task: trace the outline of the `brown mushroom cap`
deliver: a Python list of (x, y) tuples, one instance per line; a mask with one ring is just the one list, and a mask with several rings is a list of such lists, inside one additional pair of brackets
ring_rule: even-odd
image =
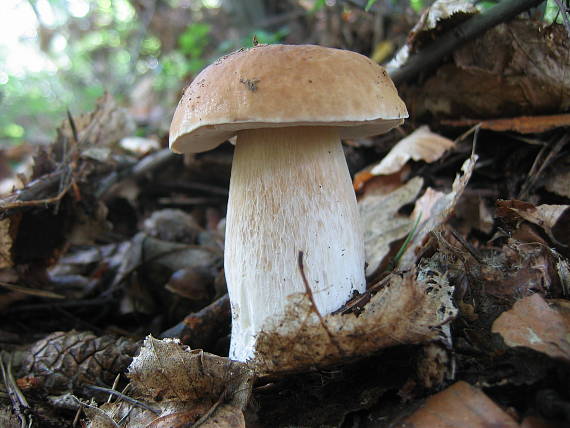
[(176, 153), (194, 153), (213, 149), (240, 130), (249, 129), (294, 126), (338, 126), (342, 138), (354, 138), (382, 134), (403, 122), (403, 118), (408, 116), (405, 105), (398, 95), (394, 85), (384, 69), (366, 57), (354, 52), (311, 45), (260, 45), (249, 49), (238, 51), (221, 58), (201, 72), (186, 90), (177, 107), (170, 127), (170, 147)]

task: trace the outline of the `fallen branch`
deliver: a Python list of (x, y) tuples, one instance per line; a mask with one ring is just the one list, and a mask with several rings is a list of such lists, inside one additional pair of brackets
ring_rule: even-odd
[(229, 295), (225, 294), (198, 312), (186, 316), (184, 320), (161, 334), (160, 338), (174, 337), (178, 338), (184, 343), (189, 345), (192, 349), (207, 348), (213, 345), (217, 339), (223, 335), (225, 330), (229, 328), (231, 321)]
[(452, 29), (432, 43), (426, 48), (409, 58), (406, 64), (391, 73), (390, 76), (396, 85), (409, 81), (421, 72), (426, 72), (436, 67), (444, 57), (450, 54), (460, 46), (482, 34), (489, 29), (499, 24), (510, 20), (520, 13), (538, 5), (545, 0), (504, 0), (484, 13), (474, 16), (462, 24)]

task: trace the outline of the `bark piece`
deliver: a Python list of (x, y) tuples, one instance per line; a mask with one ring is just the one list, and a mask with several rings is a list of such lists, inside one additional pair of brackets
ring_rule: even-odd
[(440, 123), (450, 126), (465, 127), (470, 127), (475, 125), (479, 125), (481, 129), (485, 129), (499, 132), (512, 131), (524, 134), (541, 133), (561, 127), (570, 126), (570, 114), (561, 114), (557, 115), (531, 116), (523, 116), (511, 118), (487, 120), (482, 121), (473, 119), (451, 120), (444, 120)]

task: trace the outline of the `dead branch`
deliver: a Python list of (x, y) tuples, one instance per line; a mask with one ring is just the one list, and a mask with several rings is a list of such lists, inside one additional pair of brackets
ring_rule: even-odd
[(198, 312), (189, 315), (181, 322), (161, 334), (159, 338), (174, 337), (180, 338), (183, 343), (190, 345), (192, 349), (203, 348), (208, 348), (214, 341), (220, 337), (220, 333), (229, 327), (231, 319), (230, 310), (230, 301), (227, 293)]
[(545, 0), (504, 0), (493, 7), (487, 12), (474, 16), (462, 24), (452, 29), (439, 38), (422, 51), (410, 57), (406, 64), (390, 74), (390, 76), (396, 85), (403, 83), (412, 79), (420, 73), (429, 71), (437, 66), (445, 56), (449, 55), (460, 46), (482, 34), (489, 29), (499, 24), (510, 20), (519, 14), (542, 3)]

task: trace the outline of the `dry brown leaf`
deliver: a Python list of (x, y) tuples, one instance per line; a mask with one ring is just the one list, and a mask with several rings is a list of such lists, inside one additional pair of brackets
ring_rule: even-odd
[[(78, 139), (86, 149), (83, 151), (83, 155), (89, 157), (99, 160), (102, 156), (105, 160), (110, 152), (100, 149), (113, 143), (117, 142), (122, 138), (132, 134), (135, 129), (135, 123), (126, 110), (118, 105), (110, 94), (106, 93), (96, 101), (97, 103), (93, 112), (73, 117), (73, 121), (77, 132)], [(74, 139), (74, 134), (69, 121), (65, 121), (60, 131), (72, 142)]]
[(526, 347), (548, 355), (553, 358), (561, 359), (570, 362), (570, 301), (559, 299), (545, 300), (538, 294), (523, 298), (515, 303), (512, 309), (501, 314), (492, 326), (492, 332), (500, 334), (509, 347)]
[(457, 311), (452, 300), (453, 287), (449, 284), (445, 276), (440, 277), (435, 282), (432, 278), (416, 279), (416, 272), (411, 271), (404, 276), (392, 275), (364, 307), (364, 311), (357, 317), (354, 313), (323, 316), (324, 324), (322, 324), (309, 299), (303, 292), (290, 296), (283, 317), (269, 320), (257, 338), (257, 358), (253, 363), (260, 374), (303, 371), (312, 368), (336, 364), (343, 361), (372, 354), (383, 348), (404, 344), (428, 343), (439, 337), (438, 327), (448, 322), (456, 316)]
[(545, 183), (545, 187), (548, 191), (567, 198), (570, 198), (570, 156), (564, 156), (552, 163), (551, 171)]
[(423, 125), (396, 144), (380, 163), (375, 166), (370, 170), (370, 174), (375, 175), (386, 175), (398, 172), (410, 159), (417, 161), (424, 161), (428, 163), (434, 162), (440, 158), (444, 152), (450, 149), (454, 146), (454, 142), (438, 134), (432, 132), (427, 125)]
[(478, 276), (485, 285), (485, 292), (489, 295), (512, 301), (537, 293), (553, 292), (558, 281), (553, 264), (559, 261), (547, 246), (534, 242), (529, 244), (513, 239), (511, 239), (497, 251), (485, 257), (485, 262), (479, 265)]
[(251, 389), (251, 375), (247, 368), (244, 364), (198, 350), (192, 350), (188, 347), (180, 344), (178, 340), (168, 339), (159, 340), (150, 336), (145, 339), (144, 345), (138, 356), (134, 358), (129, 368), (129, 376), (135, 389), (141, 396), (151, 400), (202, 401), (216, 402), (223, 394), (227, 396), (227, 402), (241, 408), (247, 403)]
[[(411, 269), (415, 266), (418, 252), (421, 250), (424, 241), (428, 234), (437, 227), (447, 221), (452, 214), (455, 207), (459, 199), (462, 195), (469, 181), (475, 166), (477, 159), (477, 155), (472, 155), (472, 157), (466, 160), (462, 166), (463, 176), (458, 175), (453, 183), (451, 192), (442, 196), (434, 192), (430, 192), (424, 199), (420, 198), (418, 205), (413, 214), (417, 218), (421, 215), (420, 220), (413, 237), (401, 258), (398, 265), (398, 269), (404, 271)], [(424, 214), (423, 210), (427, 210)]]
[(412, 202), (416, 198), (422, 187), (424, 181), (419, 177), (415, 177), (399, 188), (387, 194), (381, 194), (365, 193), (358, 202), (363, 231), (367, 266), (366, 273), (370, 277), (381, 265), (390, 252), (390, 246), (395, 242), (405, 237), (412, 228), (414, 220), (408, 216), (398, 215), (399, 208)]
[(451, 18), (454, 14), (463, 14), (470, 15), (478, 13), (477, 8), (473, 5), (472, 1), (466, 0), (437, 0), (424, 11), (415, 26), (411, 31), (412, 35), (423, 32), (435, 29), (441, 21)]
[(408, 59), (411, 51), (415, 51), (424, 41), (432, 41), (437, 33), (446, 28), (452, 27), (474, 14), (478, 13), (477, 9), (470, 0), (437, 0), (433, 4), (426, 8), (412, 29), (409, 34), (407, 43), (386, 66), (387, 71), (391, 73), (395, 70), (404, 66)]
[(545, 204), (537, 206), (523, 201), (513, 200), (506, 201), (500, 199), (497, 203), (498, 207), (497, 211), (497, 215), (503, 217), (507, 217), (512, 213), (514, 213), (523, 219), (539, 226), (553, 239), (556, 244), (566, 246), (570, 245), (570, 206), (566, 205), (549, 205)]
[(122, 402), (107, 403), (99, 408), (91, 409), (88, 413), (91, 420), (89, 428), (107, 427), (126, 416), (123, 427), (130, 428), (146, 427), (151, 428), (182, 428), (198, 423), (203, 427), (234, 428), (241, 428), (245, 426), (243, 411), (251, 394), (253, 379), (252, 373), (245, 364), (198, 350), (193, 350), (172, 339), (159, 340), (148, 335), (138, 356), (134, 358), (129, 368), (128, 376), (131, 380), (131, 388), (136, 398), (144, 407)]
[(545, 114), (566, 111), (570, 106), (570, 76), (567, 71), (570, 67), (569, 39), (563, 25), (546, 26), (538, 20), (514, 19), (508, 23), (495, 26), (474, 40), (465, 44), (453, 53), (453, 63), (445, 63), (419, 85), (402, 86), (399, 90), (408, 107), (411, 117), (419, 118), (425, 116), (454, 119), (465, 117), (478, 118), (495, 118)]
[(415, 219), (420, 218), (426, 219), (436, 214), (437, 214), (437, 205), (441, 198), (447, 196), (442, 192), (437, 191), (429, 187), (428, 187), (423, 195), (417, 200), (413, 211), (411, 217)]
[(465, 382), (459, 381), (446, 389), (428, 398), (424, 404), (410, 416), (392, 426), (404, 428), (443, 428), (458, 427), (483, 428), (492, 427), (515, 428), (519, 426), (517, 422), (481, 391)]

